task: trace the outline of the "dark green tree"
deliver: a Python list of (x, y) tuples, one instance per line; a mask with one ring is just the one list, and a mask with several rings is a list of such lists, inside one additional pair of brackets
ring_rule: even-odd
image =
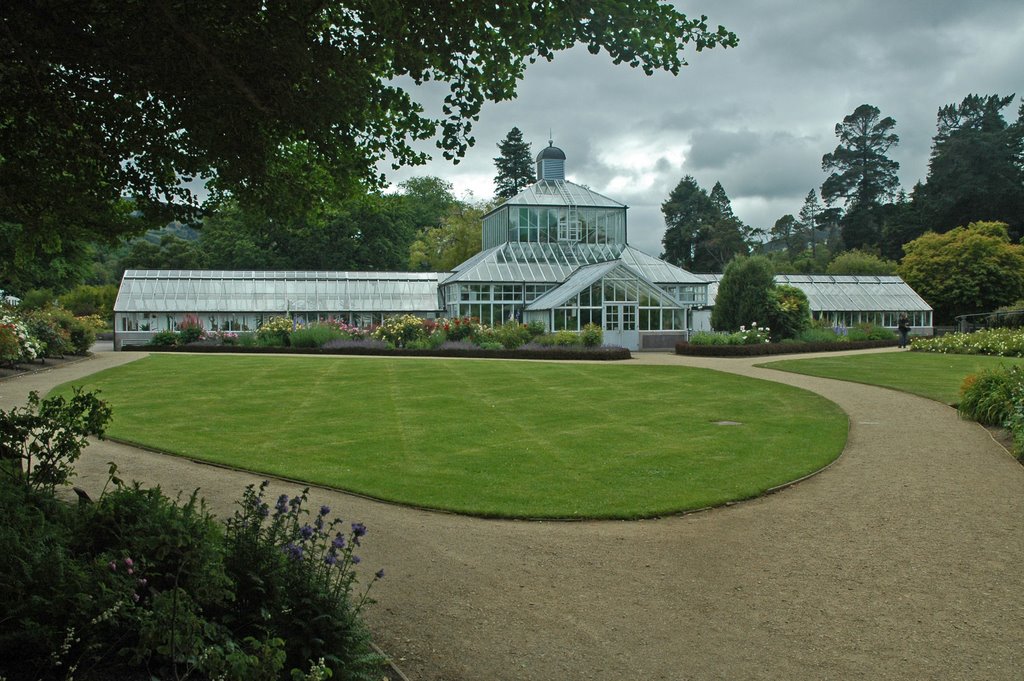
[(719, 272), (735, 255), (745, 255), (749, 253), (750, 230), (733, 214), (730, 201), (720, 183), (716, 183), (711, 195), (699, 186), (692, 176), (685, 176), (662, 206), (662, 211), (665, 216), (666, 230), (663, 240), (665, 259), (686, 269), (699, 272)]
[(1024, 103), (1014, 124), (1008, 125), (1001, 112), (1014, 100), (1014, 95), (1004, 96), (995, 95), (981, 96), (971, 94), (958, 105), (950, 104), (939, 109), (927, 181), (914, 192), (914, 203), (923, 227), (942, 233), (957, 226), (980, 220), (1007, 222), (1012, 237), (1019, 238), (1024, 232)]
[(893, 275), (896, 271), (897, 264), (893, 261), (884, 259), (877, 254), (857, 249), (853, 249), (837, 255), (827, 267), (826, 273), (830, 275)]
[(822, 168), (825, 172), (833, 171), (823, 184), (821, 190), (822, 197), (830, 206), (838, 199), (843, 199), (848, 207), (878, 205), (885, 199), (895, 194), (898, 188), (898, 162), (887, 157), (888, 150), (899, 142), (899, 137), (893, 131), (896, 123), (892, 117), (880, 118), (879, 108), (864, 103), (835, 127), (835, 133), (841, 142), (833, 152), (823, 155)]
[(513, 127), (502, 141), (497, 145), (500, 152), (499, 156), (494, 159), (497, 170), (495, 180), (496, 196), (505, 199), (513, 197), (523, 189), (536, 181), (533, 165), (533, 159), (530, 149), (530, 145), (523, 140), (522, 133), (518, 127)]
[(410, 214), (411, 222), (416, 229), (423, 231), (440, 226), (445, 216), (460, 205), (460, 201), (454, 196), (452, 183), (435, 176), (412, 177), (399, 185), (400, 194), (403, 198), (403, 203)]
[(786, 214), (777, 220), (774, 224), (769, 233), (772, 239), (782, 245), (785, 251), (787, 256), (801, 252), (804, 248), (805, 242), (802, 233), (801, 225), (792, 214)]
[[(6, 2), (0, 32), (0, 222), (18, 226), (17, 247), (38, 250), (38, 260), (69, 253), (72, 243), (132, 234), (166, 222), (168, 206), (195, 206), (190, 181), (205, 181), (215, 202), (229, 196), (279, 219), (383, 184), (378, 164), (416, 165), (428, 159), (416, 142), (434, 137), (445, 158), (459, 159), (473, 142), (470, 132), (484, 102), (512, 99), (527, 64), (583, 42), (594, 54), (604, 48), (616, 63), (676, 74), (685, 63), (683, 49), (735, 46), (737, 37), (722, 27), (710, 30), (704, 17), (691, 19), (660, 0), (615, 1), (600, 3), (403, 0), (387, 4), (326, 0), (320, 3), (223, 1), (204, 5), (173, 0), (98, 0), (94, 2)], [(401, 83), (419, 84), (437, 80), (449, 85), (439, 118), (428, 116)]]
[(822, 229), (823, 225), (824, 210), (814, 189), (811, 189), (807, 195), (799, 214), (799, 222), (800, 232), (806, 248), (811, 249), (812, 259), (816, 256), (817, 250), (823, 239), (824, 230)]
[(829, 206), (841, 199), (845, 202), (846, 211), (841, 223), (843, 243), (850, 248), (878, 245), (881, 232), (881, 221), (876, 209), (898, 191), (898, 162), (887, 157), (888, 150), (899, 142), (899, 137), (893, 131), (896, 123), (892, 117), (880, 118), (879, 108), (864, 103), (835, 127), (835, 133), (841, 142), (834, 151), (822, 157), (822, 170), (832, 171), (821, 187), (821, 196)]
[(749, 326), (756, 322), (763, 326), (767, 326), (773, 306), (771, 292), (774, 286), (774, 276), (771, 261), (764, 256), (738, 256), (728, 263), (720, 283), (711, 318), (712, 327), (719, 331), (736, 331), (742, 326)]

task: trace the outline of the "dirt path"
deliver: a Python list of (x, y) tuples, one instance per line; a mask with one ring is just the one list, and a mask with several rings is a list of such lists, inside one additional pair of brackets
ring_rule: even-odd
[[(706, 679), (1019, 679), (1024, 677), (1024, 470), (976, 424), (960, 421), (953, 410), (931, 401), (883, 389), (754, 368), (752, 360), (699, 360), (666, 355), (643, 355), (636, 363), (704, 366), (806, 387), (838, 403), (851, 418), (850, 440), (844, 456), (824, 473), (775, 495), (705, 513), (639, 522), (501, 522), (412, 510), (327, 491), (314, 491), (314, 503), (326, 503), (370, 527), (363, 565), (388, 570), (367, 617), (380, 644), (414, 681)], [(259, 478), (108, 443), (95, 443), (80, 462), (78, 484), (94, 491), (103, 485), (107, 460), (116, 460), (125, 476), (173, 490), (200, 487), (216, 513), (227, 514), (244, 485)], [(92, 360), (50, 372), (0, 382), (0, 408), (22, 404), (25, 394), (137, 357), (133, 354), (100, 353)], [(275, 490), (292, 491), (297, 486), (280, 483)]]

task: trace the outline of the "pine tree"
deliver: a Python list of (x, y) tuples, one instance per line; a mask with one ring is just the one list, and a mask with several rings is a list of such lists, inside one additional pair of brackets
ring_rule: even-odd
[(533, 169), (533, 160), (529, 144), (523, 140), (522, 133), (517, 127), (513, 127), (502, 142), (498, 144), (500, 155), (494, 159), (498, 172), (495, 178), (496, 195), (501, 198), (512, 198), (523, 189), (536, 181)]

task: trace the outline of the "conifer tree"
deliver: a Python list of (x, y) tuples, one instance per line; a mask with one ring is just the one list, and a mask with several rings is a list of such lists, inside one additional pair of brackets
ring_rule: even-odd
[(530, 145), (523, 140), (522, 133), (518, 127), (513, 127), (502, 142), (498, 144), (500, 155), (494, 159), (498, 171), (495, 178), (496, 196), (507, 199), (513, 197), (523, 189), (536, 181), (533, 169), (533, 161), (530, 149)]

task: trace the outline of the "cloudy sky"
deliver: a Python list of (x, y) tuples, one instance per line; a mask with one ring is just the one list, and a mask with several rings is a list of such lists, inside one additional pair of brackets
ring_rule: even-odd
[[(388, 174), (395, 183), (414, 175), (436, 175), (451, 182), (459, 196), (492, 197), (498, 142), (517, 125), (536, 156), (550, 136), (566, 154), (567, 177), (629, 205), (629, 242), (658, 256), (665, 227), (659, 206), (684, 175), (693, 175), (705, 190), (721, 181), (738, 216), (751, 226), (768, 228), (785, 213), (797, 214), (809, 189), (821, 190), (821, 156), (836, 147), (835, 125), (863, 102), (894, 118), (900, 143), (889, 155), (900, 163), (900, 179), (905, 190), (925, 178), (938, 107), (961, 101), (967, 94), (1019, 94), (1003, 115), (1014, 120), (1024, 91), (1024, 2), (1017, 0), (851, 0), (810, 3), (803, 0), (699, 0), (676, 4), (689, 15), (707, 14), (711, 26), (721, 24), (738, 34), (740, 45), (734, 49), (686, 53), (689, 64), (678, 77), (662, 74), (651, 76), (578, 48), (557, 54), (553, 62), (530, 65), (515, 101), (486, 105), (474, 130), (477, 144), (457, 166), (439, 157), (426, 166)], [(427, 105), (438, 91), (424, 91), (422, 98)]]

